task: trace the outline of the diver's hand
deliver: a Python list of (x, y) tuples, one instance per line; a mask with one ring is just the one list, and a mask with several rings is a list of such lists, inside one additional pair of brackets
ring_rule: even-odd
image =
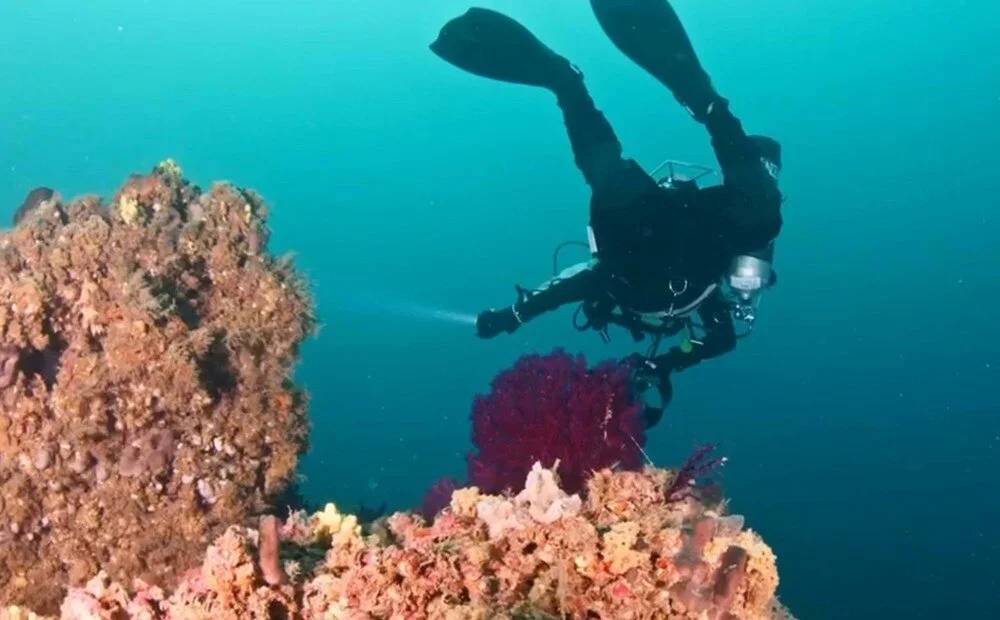
[(637, 372), (646, 366), (650, 359), (640, 353), (633, 353), (622, 359), (621, 364), (628, 367)]
[(670, 385), (670, 378), (673, 368), (668, 364), (662, 363), (660, 358), (651, 359), (639, 354), (634, 354), (627, 357), (624, 361), (633, 371), (633, 376), (637, 384), (647, 389), (653, 386)]
[(492, 309), (481, 312), (478, 316), (476, 322), (477, 335), (481, 338), (487, 339), (492, 338), (500, 334), (501, 332), (512, 333), (520, 326), (520, 322), (511, 307), (500, 309)]
[[(671, 379), (672, 368), (668, 365), (658, 363), (658, 358), (651, 359), (639, 354), (633, 354), (624, 359), (622, 363), (631, 369), (633, 380), (633, 387), (638, 398), (645, 405), (642, 415), (644, 424), (647, 429), (656, 425), (662, 418), (665, 410), (672, 400), (673, 390)], [(655, 390), (659, 397), (658, 401), (650, 396), (651, 390)]]

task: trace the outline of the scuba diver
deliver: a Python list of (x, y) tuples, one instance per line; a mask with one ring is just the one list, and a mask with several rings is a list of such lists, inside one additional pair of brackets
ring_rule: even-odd
[[(771, 138), (747, 135), (701, 65), (677, 15), (666, 0), (590, 0), (594, 13), (607, 36), (626, 56), (661, 82), (707, 131), (723, 175), (723, 184), (700, 189), (694, 181), (673, 175), (659, 180), (625, 157), (616, 134), (587, 91), (580, 69), (547, 47), (517, 21), (491, 10), (475, 8), (446, 24), (430, 49), (449, 63), (483, 77), (547, 89), (554, 94), (563, 113), (576, 164), (592, 191), (588, 236), (592, 260), (569, 267), (533, 291), (517, 287), (517, 299), (511, 306), (483, 311), (477, 318), (477, 334), (484, 339), (512, 332), (535, 317), (569, 303), (580, 303), (574, 322), (578, 329), (595, 329), (606, 339), (609, 324), (625, 327), (637, 341), (649, 335), (653, 341), (646, 354), (632, 356), (637, 384), (647, 403), (645, 414), (647, 427), (657, 424), (672, 396), (671, 374), (733, 350), (738, 337), (733, 318), (752, 326), (760, 294), (774, 283), (773, 243), (780, 230), (782, 197), (776, 182), (781, 166), (780, 144)], [(685, 332), (682, 343), (660, 354), (661, 340)]]

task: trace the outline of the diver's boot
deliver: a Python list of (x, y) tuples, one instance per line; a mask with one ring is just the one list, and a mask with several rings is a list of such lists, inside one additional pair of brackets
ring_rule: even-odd
[(698, 121), (705, 122), (714, 105), (726, 102), (715, 91), (707, 74), (702, 67), (681, 22), (667, 0), (591, 0), (592, 8), (601, 26), (609, 38), (624, 54), (670, 89), (678, 101), (687, 108)]
[(495, 11), (473, 7), (465, 14), (448, 22), (430, 47), (433, 52), (446, 61), (473, 74), (497, 80), (546, 88), (558, 94), (567, 89), (573, 89), (580, 80), (579, 73), (568, 60), (552, 51), (540, 41), (525, 27), (513, 19)]

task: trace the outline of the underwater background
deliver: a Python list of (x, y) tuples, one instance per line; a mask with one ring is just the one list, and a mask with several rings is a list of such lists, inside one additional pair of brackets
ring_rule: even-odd
[[(562, 241), (585, 239), (588, 192), (574, 166), (554, 99), (547, 92), (474, 78), (445, 64), (426, 50), (441, 24), (467, 9), (467, 0), (138, 1), (0, 0), (0, 218), (7, 222), (29, 189), (46, 184), (65, 194), (110, 193), (124, 175), (173, 156), (199, 184), (222, 178), (257, 189), (272, 206), (273, 249), (293, 252), (314, 286), (323, 329), (305, 348), (298, 375), (312, 395), (313, 447), (302, 463), (303, 491), (309, 502), (411, 508), (441, 475), (463, 475), (472, 397), (521, 354), (564, 348), (598, 361), (637, 349), (621, 331), (609, 346), (570, 327), (570, 308), (539, 319), (513, 336), (479, 342), (463, 317), (513, 301), (514, 284), (535, 285), (551, 275), (553, 248)], [(1000, 166), (1000, 46), (996, 2), (776, 0), (717, 2), (677, 0), (674, 4), (716, 85), (751, 132), (773, 135), (784, 144), (785, 226), (778, 243), (779, 286), (765, 299), (757, 332), (730, 355), (675, 376), (675, 402), (648, 440), (649, 455), (660, 466), (681, 462), (696, 443), (718, 442), (730, 460), (724, 479), (733, 506), (778, 552), (782, 599), (802, 618), (990, 618), (1000, 616), (1000, 371), (998, 170)], [(610, 116), (629, 154), (649, 169), (667, 157), (715, 165), (707, 137), (660, 85), (628, 62), (605, 38), (583, 0), (479, 0), (478, 4), (510, 13), (582, 68), (598, 105)], [(580, 255), (569, 248), (562, 264)]]

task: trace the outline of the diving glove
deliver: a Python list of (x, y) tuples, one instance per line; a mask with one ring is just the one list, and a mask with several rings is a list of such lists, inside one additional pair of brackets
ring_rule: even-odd
[(670, 378), (673, 368), (668, 364), (664, 364), (660, 358), (650, 359), (639, 354), (635, 354), (626, 358), (626, 362), (633, 370), (633, 375), (637, 385), (641, 388), (647, 389), (651, 387), (657, 387), (670, 384)]
[(671, 379), (672, 368), (668, 365), (663, 365), (637, 354), (629, 357), (625, 361), (633, 370), (634, 389), (644, 407), (642, 414), (644, 424), (647, 429), (651, 428), (660, 422), (666, 409), (672, 400), (673, 390)]
[(481, 338), (487, 339), (492, 338), (500, 334), (501, 332), (512, 333), (520, 326), (521, 322), (515, 313), (513, 307), (508, 307), (501, 309), (491, 309), (481, 312), (478, 316), (476, 322), (477, 335)]

